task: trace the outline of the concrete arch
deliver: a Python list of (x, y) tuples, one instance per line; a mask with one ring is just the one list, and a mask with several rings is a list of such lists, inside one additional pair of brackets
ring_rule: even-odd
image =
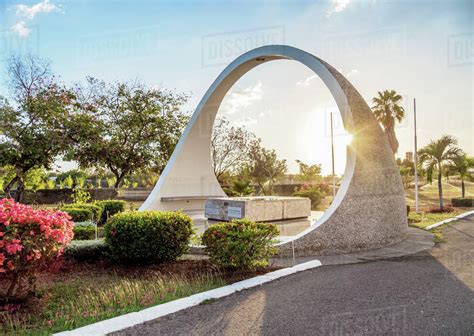
[(213, 124), (220, 105), (225, 95), (235, 82), (253, 68), (265, 62), (282, 59), (295, 60), (305, 65), (321, 78), (332, 94), (339, 108), (345, 129), (353, 136), (352, 145), (348, 148), (346, 168), (343, 181), (334, 201), (323, 217), (305, 231), (280, 244), (281, 249), (285, 252), (292, 247), (298, 255), (338, 253), (375, 248), (400, 241), (406, 236), (407, 224), (404, 191), (400, 175), (391, 150), (381, 128), (366, 103), (354, 87), (334, 68), (322, 60), (309, 53), (293, 47), (282, 45), (270, 45), (254, 49), (242, 55), (228, 65), (212, 84), (200, 102), (176, 147), (171, 158), (152, 192), (140, 209), (145, 210), (171, 210), (204, 211), (204, 198), (215, 196), (222, 197), (226, 196), (214, 175), (210, 147)]

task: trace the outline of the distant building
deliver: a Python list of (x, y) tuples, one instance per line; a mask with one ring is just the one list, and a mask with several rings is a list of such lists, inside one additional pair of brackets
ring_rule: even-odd
[(409, 151), (411, 152), (406, 152), (405, 159), (406, 161), (413, 162), (413, 152)]

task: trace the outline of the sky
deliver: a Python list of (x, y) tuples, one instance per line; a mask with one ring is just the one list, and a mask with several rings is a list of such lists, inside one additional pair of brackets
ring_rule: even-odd
[[(371, 106), (371, 100), (380, 90), (393, 89), (402, 95), (406, 118), (396, 129), (400, 145), (398, 156), (404, 157), (406, 151), (413, 151), (413, 97), (417, 102), (419, 148), (446, 133), (458, 137), (460, 147), (473, 156), (474, 152), (473, 66), (474, 62), (474, 1), (357, 1), (349, 0), (307, 1), (179, 1), (123, 0), (119, 1), (91, 0), (60, 1), (56, 0), (0, 0), (0, 61), (6, 59), (9, 55), (30, 52), (49, 59), (55, 72), (67, 83), (83, 81), (87, 75), (110, 81), (140, 79), (152, 87), (162, 87), (190, 94), (186, 109), (192, 113), (208, 88), (227, 64), (244, 52), (266, 44), (286, 44), (305, 50), (325, 60), (346, 76)], [(261, 138), (264, 146), (275, 149), (281, 158), (287, 159), (290, 172), (297, 172), (296, 160), (321, 164), (325, 175), (331, 172), (330, 112), (334, 113), (335, 135), (334, 139), (336, 173), (342, 174), (345, 166), (346, 147), (350, 139), (343, 129), (335, 101), (321, 80), (303, 65), (293, 61), (279, 60), (261, 65), (245, 75), (231, 88), (218, 112), (234, 125), (244, 126)], [(8, 95), (8, 88), (0, 83), (0, 94)], [(62, 164), (63, 169), (71, 168), (71, 164)]]

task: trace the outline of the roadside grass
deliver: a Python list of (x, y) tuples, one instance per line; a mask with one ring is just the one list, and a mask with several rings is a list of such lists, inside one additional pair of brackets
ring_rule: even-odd
[(446, 213), (416, 213), (413, 211), (410, 212), (408, 218), (410, 226), (417, 228), (426, 229), (427, 226), (431, 225), (450, 218), (454, 217), (463, 213), (471, 210), (471, 208), (467, 208), (459, 211), (457, 208), (454, 212)]
[(0, 312), (0, 334), (11, 335), (48, 335), (52, 333), (80, 327), (99, 321), (192, 295), (201, 292), (220, 287), (226, 284), (225, 280), (217, 274), (200, 274), (196, 276), (182, 275), (165, 275), (161, 272), (153, 271), (140, 274), (131, 274), (84, 272), (77, 276), (46, 282), (40, 280), (40, 286), (36, 289), (37, 297), (28, 303), (29, 309), (26, 313), (20, 309), (15, 312)]

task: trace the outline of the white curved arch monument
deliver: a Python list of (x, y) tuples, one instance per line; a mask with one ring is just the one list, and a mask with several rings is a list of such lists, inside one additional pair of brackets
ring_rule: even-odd
[(332, 94), (339, 108), (345, 129), (353, 136), (352, 144), (348, 149), (346, 168), (343, 181), (334, 201), (323, 217), (305, 231), (280, 244), (283, 252), (292, 246), (299, 255), (337, 253), (375, 248), (400, 241), (405, 237), (407, 229), (406, 209), (403, 185), (391, 150), (381, 128), (364, 100), (352, 85), (334, 68), (315, 56), (296, 48), (283, 45), (269, 45), (252, 50), (240, 56), (224, 69), (208, 90), (200, 102), (159, 180), (140, 210), (174, 210), (203, 211), (205, 199), (211, 197), (226, 197), (214, 174), (210, 148), (213, 125), (219, 107), (225, 95), (235, 82), (251, 69), (265, 62), (282, 59), (295, 60), (307, 66), (321, 78)]

